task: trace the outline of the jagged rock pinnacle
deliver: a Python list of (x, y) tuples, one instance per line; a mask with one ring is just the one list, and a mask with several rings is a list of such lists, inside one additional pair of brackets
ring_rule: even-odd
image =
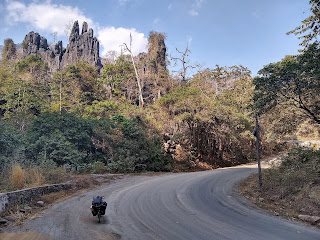
[(87, 22), (83, 22), (82, 29), (82, 36), (86, 31), (87, 33), (88, 27), (88, 26)]
[(65, 50), (62, 45), (62, 41), (60, 41), (56, 44), (50, 48), (47, 43), (47, 39), (41, 36), (37, 33), (31, 32), (26, 35), (24, 41), (24, 47), (23, 51), (26, 56), (33, 55), (39, 56), (43, 60), (48, 62), (50, 69), (54, 72), (63, 68), (70, 64), (73, 64), (80, 61), (87, 61), (88, 63), (101, 68), (102, 66), (99, 54), (99, 42), (96, 37), (93, 36), (93, 30), (88, 28), (88, 24), (84, 21), (82, 27), (81, 35), (79, 35), (79, 25), (78, 21), (75, 21), (69, 37), (69, 42)]
[(69, 39), (69, 43), (73, 40), (77, 38), (78, 38), (79, 34), (79, 26), (78, 21), (75, 21), (73, 25), (73, 27), (70, 34)]

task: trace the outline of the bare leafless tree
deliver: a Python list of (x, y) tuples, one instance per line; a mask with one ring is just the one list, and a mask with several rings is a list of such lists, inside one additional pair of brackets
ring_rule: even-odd
[(69, 21), (65, 26), (64, 33), (65, 33), (67, 38), (69, 38), (70, 34), (71, 33), (74, 22), (73, 20)]
[(114, 64), (116, 60), (119, 56), (120, 55), (117, 51), (113, 50), (109, 50), (105, 55), (105, 57), (108, 63), (110, 64)]
[(136, 77), (139, 90), (139, 106), (143, 108), (144, 106), (144, 101), (142, 93), (141, 83), (136, 67), (135, 62), (133, 56), (132, 49), (131, 51), (132, 43), (132, 36), (130, 32), (130, 47), (129, 49), (126, 43), (123, 43), (124, 47), (125, 45), (125, 50), (129, 52), (131, 56), (132, 61), (135, 72)]
[(172, 59), (175, 63), (174, 62), (174, 67), (178, 66), (178, 62), (180, 62), (182, 65), (182, 69), (174, 72), (178, 72), (178, 75), (182, 78), (182, 82), (186, 82), (187, 80), (186, 76), (187, 72), (188, 69), (192, 69), (200, 67), (199, 65), (192, 65), (190, 64), (191, 60), (187, 60), (188, 57), (191, 52), (189, 49), (188, 45), (188, 41), (186, 47), (187, 48), (183, 51), (179, 51), (176, 47), (176, 51), (180, 54), (180, 57), (172, 57), (170, 54), (171, 61)]

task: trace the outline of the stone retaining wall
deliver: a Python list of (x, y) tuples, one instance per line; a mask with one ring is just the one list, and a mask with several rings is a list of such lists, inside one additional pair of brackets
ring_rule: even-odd
[(15, 191), (12, 192), (0, 193), (0, 216), (2, 216), (6, 209), (14, 205), (26, 203), (38, 198), (39, 196), (53, 192), (57, 192), (63, 190), (70, 189), (72, 184), (68, 183), (63, 183), (65, 184), (57, 184), (46, 186), (29, 188)]

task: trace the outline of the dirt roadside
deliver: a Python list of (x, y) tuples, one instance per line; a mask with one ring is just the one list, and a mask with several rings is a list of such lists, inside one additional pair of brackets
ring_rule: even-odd
[(0, 233), (0, 239), (3, 240), (49, 240), (50, 238), (51, 237), (45, 234), (41, 234), (33, 232), (28, 232), (26, 233)]
[[(91, 174), (87, 175), (73, 175), (70, 181), (72, 185), (72, 189), (61, 191), (43, 195), (33, 201), (23, 205), (19, 205), (11, 208), (7, 211), (3, 217), (3, 219), (9, 219), (5, 224), (0, 224), (0, 240), (49, 240), (50, 236), (45, 234), (41, 234), (34, 232), (12, 233), (5, 232), (7, 231), (5, 230), (13, 226), (17, 226), (22, 225), (25, 220), (31, 219), (35, 219), (43, 211), (47, 209), (53, 205), (67, 200), (75, 196), (80, 195), (85, 192), (91, 191), (108, 185), (113, 181), (122, 178), (126, 175), (120, 174)], [(39, 201), (43, 201), (45, 205), (40, 206), (36, 203)]]
[[(241, 195), (247, 199), (251, 203), (269, 214), (293, 221), (299, 222), (301, 224), (320, 228), (320, 212), (319, 206), (320, 204), (319, 199), (320, 186), (311, 188), (308, 194), (304, 194), (305, 192), (298, 194), (293, 193), (284, 198), (281, 194), (282, 190), (267, 190), (263, 187), (259, 189), (258, 180), (258, 172), (241, 181), (238, 185), (238, 189)], [(281, 163), (281, 159), (285, 154), (281, 156), (273, 157), (262, 161), (262, 184), (265, 185), (270, 184), (265, 181), (272, 181), (264, 174), (267, 174), (266, 169), (279, 166)], [(315, 194), (318, 195), (318, 203), (314, 203), (317, 201), (310, 201), (311, 196), (315, 200)], [(304, 218), (299, 216), (307, 216)]]

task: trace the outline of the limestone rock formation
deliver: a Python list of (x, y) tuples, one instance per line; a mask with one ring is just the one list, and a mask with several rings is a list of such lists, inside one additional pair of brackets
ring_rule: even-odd
[(23, 44), (23, 53), (27, 56), (34, 55), (39, 57), (43, 60), (47, 62), (49, 67), (53, 72), (58, 70), (61, 69), (61, 62), (63, 53), (62, 48), (62, 42), (60, 41), (55, 45), (53, 49), (50, 49), (47, 42), (47, 39), (43, 37), (38, 33), (36, 33), (32, 31), (28, 33), (25, 37), (22, 46)]
[(23, 51), (26, 56), (34, 55), (39, 57), (44, 61), (48, 62), (49, 68), (54, 72), (58, 70), (62, 69), (68, 65), (84, 60), (91, 64), (100, 68), (102, 67), (101, 61), (99, 55), (99, 42), (96, 37), (93, 36), (93, 30), (88, 28), (88, 24), (84, 21), (81, 34), (79, 34), (79, 25), (77, 20), (73, 26), (66, 49), (63, 48), (62, 41), (58, 41), (58, 43), (50, 47), (47, 42), (47, 39), (39, 35), (39, 33), (31, 32), (26, 35), (23, 42)]
[(144, 98), (147, 98), (146, 102), (153, 102), (167, 92), (169, 84), (168, 79), (168, 70), (166, 66), (166, 53), (167, 49), (165, 43), (165, 34), (156, 32), (150, 32), (148, 42), (148, 53), (140, 53), (136, 58), (137, 62), (140, 67), (139, 74), (142, 80), (142, 85), (144, 93)]
[(149, 40), (148, 53), (150, 60), (150, 65), (151, 71), (152, 71), (157, 74), (161, 73), (166, 71), (166, 54), (165, 35), (162, 33), (154, 32), (150, 32), (148, 42)]
[(148, 52), (146, 53), (140, 53), (137, 57), (137, 63), (144, 66), (143, 71), (144, 69), (144, 73), (148, 73), (158, 75), (162, 75), (166, 74), (167, 70), (166, 65), (166, 53), (167, 49), (165, 43), (165, 35), (162, 33), (155, 32), (151, 31), (149, 35), (148, 42)]
[(93, 30), (91, 29), (88, 30), (88, 26), (86, 22), (83, 23), (82, 32), (80, 36), (79, 31), (79, 25), (77, 20), (73, 26), (69, 39), (69, 43), (67, 46), (65, 54), (63, 56), (62, 63), (62, 67), (64, 67), (71, 63), (74, 63), (79, 61), (84, 60), (97, 66), (101, 66), (101, 61), (99, 55), (99, 42), (96, 37), (93, 36)]

